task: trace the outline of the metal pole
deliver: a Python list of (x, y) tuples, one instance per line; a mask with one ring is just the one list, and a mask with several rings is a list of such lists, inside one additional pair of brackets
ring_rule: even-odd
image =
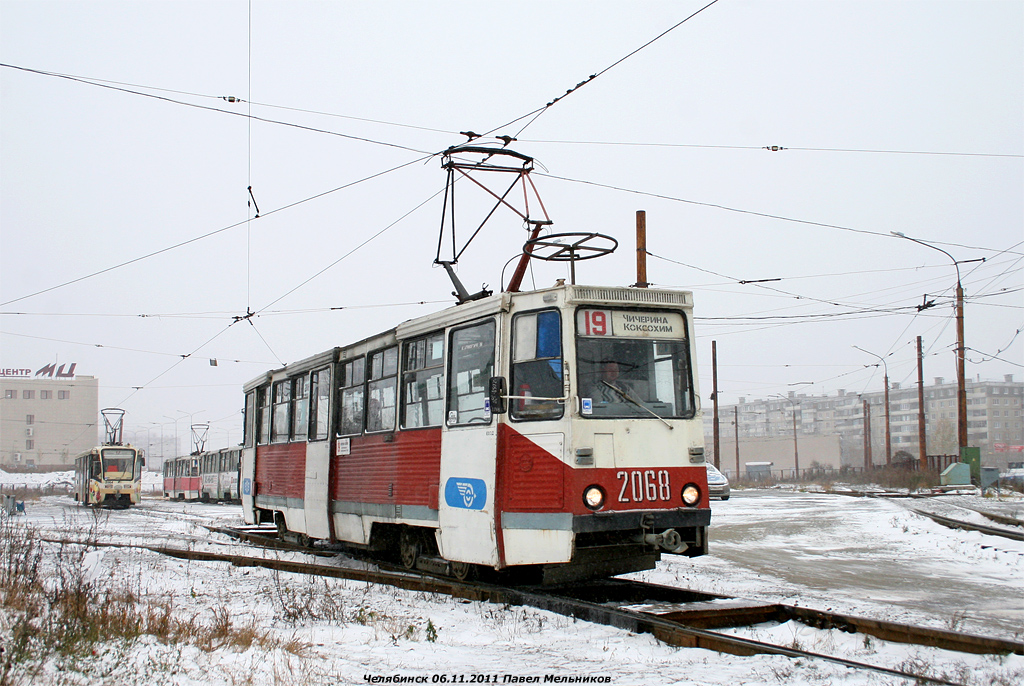
[(738, 478), (740, 473), (740, 459), (739, 436), (738, 406), (738, 405), (734, 407), (735, 447), (736, 471), (736, 478)]
[(717, 352), (716, 341), (712, 341), (712, 356), (713, 390), (712, 396), (713, 404), (713, 442), (714, 456), (713, 461), (716, 468), (720, 468), (720, 433), (719, 412), (718, 391), (717, 368)]
[(794, 449), (794, 476), (798, 478), (799, 470), (799, 464), (797, 430), (797, 426), (796, 409), (799, 404), (790, 399), (780, 394), (773, 394), (777, 397), (790, 403), (793, 415), (793, 427)]
[(641, 288), (646, 288), (650, 285), (647, 281), (646, 256), (646, 215), (644, 210), (638, 210), (636, 213), (636, 252), (637, 280), (636, 287)]
[[(958, 440), (961, 456), (964, 448), (968, 446), (967, 403), (965, 368), (964, 315), (963, 306), (963, 291), (958, 261), (949, 253), (943, 249), (920, 240), (907, 236), (901, 232), (890, 232), (895, 236), (912, 241), (941, 252), (951, 259), (957, 272), (956, 300), (957, 346), (956, 352), (957, 364), (958, 398)], [(985, 257), (974, 260), (962, 260), (965, 262), (984, 261)]]
[(889, 380), (887, 370), (887, 365), (884, 357), (866, 350), (858, 346), (854, 345), (853, 347), (863, 352), (865, 352), (879, 359), (883, 367), (884, 373), (884, 391), (886, 438), (886, 466), (891, 465), (892, 458), (891, 443), (890, 411), (889, 388)]
[(864, 431), (864, 455), (865, 473), (869, 472), (873, 463), (871, 449), (870, 409), (868, 402), (865, 398), (863, 401)]
[(918, 377), (918, 401), (919, 405), (918, 414), (919, 461), (919, 471), (923, 473), (928, 467), (926, 439), (925, 407), (923, 377), (923, 360), (922, 337), (917, 335)]

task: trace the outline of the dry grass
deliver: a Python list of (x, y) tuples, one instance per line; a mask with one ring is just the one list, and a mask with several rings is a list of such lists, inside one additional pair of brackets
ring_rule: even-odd
[[(79, 669), (102, 650), (102, 643), (127, 648), (141, 636), (150, 635), (166, 645), (189, 644), (209, 653), (224, 647), (244, 651), (255, 645), (265, 650), (280, 649), (303, 657), (311, 646), (294, 637), (281, 641), (256, 625), (254, 618), (239, 626), (232, 624), (230, 610), (224, 605), (212, 609), (212, 617), (204, 622), (199, 616), (176, 613), (172, 599), (142, 600), (139, 579), (135, 583), (109, 580), (110, 586), (90, 576), (86, 556), (90, 550), (89, 544), (63, 543), (48, 552), (32, 528), (18, 524), (8, 517), (0, 517), (0, 684), (35, 683), (50, 660), (67, 669)], [(88, 540), (96, 541), (98, 518), (89, 532)]]

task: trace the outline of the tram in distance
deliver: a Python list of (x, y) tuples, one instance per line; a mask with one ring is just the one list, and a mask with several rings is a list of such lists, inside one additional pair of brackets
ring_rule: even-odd
[(239, 472), (241, 456), (241, 448), (236, 447), (202, 452), (166, 460), (163, 466), (163, 494), (166, 499), (212, 501), (238, 501), (240, 496), (239, 485)]
[(80, 504), (112, 508), (127, 508), (140, 502), (141, 474), (145, 462), (144, 451), (128, 444), (122, 444), (122, 422), (124, 411), (116, 408), (107, 408), (102, 410), (105, 426), (106, 439), (103, 445), (96, 447), (77, 456), (75, 462), (73, 498)]
[(710, 510), (694, 359), (691, 292), (665, 290), (561, 285), (546, 289), (491, 295), (406, 322), (380, 334), (264, 374), (245, 385), (245, 427), (241, 471), (243, 513), (246, 523), (275, 523), (283, 536), (305, 543), (324, 541), (393, 554), (405, 566), (464, 577), (487, 570), (524, 570), (523, 579), (551, 583), (651, 569), (664, 553), (695, 557), (706, 553)]

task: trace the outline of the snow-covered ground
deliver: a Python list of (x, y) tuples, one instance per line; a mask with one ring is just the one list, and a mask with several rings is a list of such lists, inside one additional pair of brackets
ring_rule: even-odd
[[(740, 657), (664, 645), (655, 639), (531, 609), (479, 603), (345, 580), (325, 580), (255, 568), (183, 561), (136, 548), (46, 545), (51, 565), (57, 553), (80, 560), (95, 585), (136, 589), (143, 603), (158, 604), (199, 627), (229, 624), (235, 633), (260, 637), (248, 643), (228, 639), (163, 643), (149, 636), (127, 644), (105, 642), (91, 655), (73, 660), (52, 655), (29, 683), (116, 684), (367, 684), (375, 677), (410, 677), (422, 683), (526, 683), (512, 678), (538, 677), (538, 683), (559, 683), (580, 677), (606, 677), (614, 684), (899, 684), (901, 679), (820, 662), (769, 656)], [(877, 618), (1021, 640), (1024, 635), (1024, 543), (948, 529), (909, 511), (907, 502), (774, 490), (736, 492), (728, 502), (714, 501), (710, 556), (694, 559), (666, 557), (657, 569), (635, 575), (643, 580), (723, 594), (788, 603)], [(132, 511), (99, 513), (75, 506), (66, 496), (47, 496), (26, 502), (26, 514), (16, 521), (35, 527), (41, 537), (81, 536), (96, 542), (165, 543), (219, 551), (252, 551), (201, 526), (240, 522), (238, 506), (170, 503), (150, 497)], [(735, 630), (740, 634), (973, 685), (1024, 683), (1024, 657), (977, 656), (906, 646), (788, 623)], [(0, 637), (7, 635), (12, 614), (0, 612)], [(980, 507), (992, 505), (988, 499), (959, 497)], [(306, 558), (302, 553), (267, 552), (282, 557)], [(1024, 509), (1020, 500), (1001, 503), (1002, 507)]]

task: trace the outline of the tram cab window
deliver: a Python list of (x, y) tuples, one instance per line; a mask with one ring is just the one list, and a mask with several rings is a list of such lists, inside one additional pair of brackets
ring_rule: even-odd
[(668, 417), (689, 418), (695, 414), (689, 352), (684, 316), (680, 313), (592, 309), (583, 308), (577, 311), (577, 369), (581, 414), (586, 417), (634, 417), (639, 418)]
[(519, 314), (513, 320), (513, 359), (510, 394), (517, 397), (510, 399), (510, 411), (513, 418), (518, 420), (539, 419), (558, 419), (564, 414), (564, 403), (553, 399), (563, 397), (563, 371), (560, 320), (558, 310)]
[(307, 440), (309, 415), (309, 375), (303, 375), (293, 378), (292, 397), (291, 403), (292, 407), (292, 424), (290, 434), (291, 439), (297, 441)]
[(392, 347), (373, 354), (370, 358), (370, 372), (367, 388), (366, 432), (395, 430), (397, 394), (398, 348)]
[(495, 347), (495, 325), (493, 319), (451, 332), (448, 386), (448, 406), (447, 425), (457, 425), (475, 423), (491, 423), (491, 415), (488, 399), (489, 382), (494, 373)]
[(349, 435), (361, 433), (363, 428), (364, 401), (365, 395), (365, 358), (360, 357), (346, 363), (343, 368), (343, 374), (340, 380), (342, 384), (339, 435)]
[(428, 336), (404, 343), (403, 363), (402, 428), (415, 428), (441, 425), (443, 417), (443, 386), (444, 338), (441, 332)]
[(263, 386), (257, 389), (256, 402), (257, 421), (256, 430), (256, 442), (259, 444), (265, 444), (269, 442), (271, 421), (271, 411), (269, 391), (269, 386)]
[(271, 431), (271, 442), (282, 442), (288, 440), (290, 424), (289, 418), (292, 384), (290, 379), (273, 383), (273, 413)]
[(331, 379), (331, 372), (330, 367), (312, 372), (310, 395), (310, 413), (311, 417), (310, 440), (323, 440), (328, 438), (329, 430)]

